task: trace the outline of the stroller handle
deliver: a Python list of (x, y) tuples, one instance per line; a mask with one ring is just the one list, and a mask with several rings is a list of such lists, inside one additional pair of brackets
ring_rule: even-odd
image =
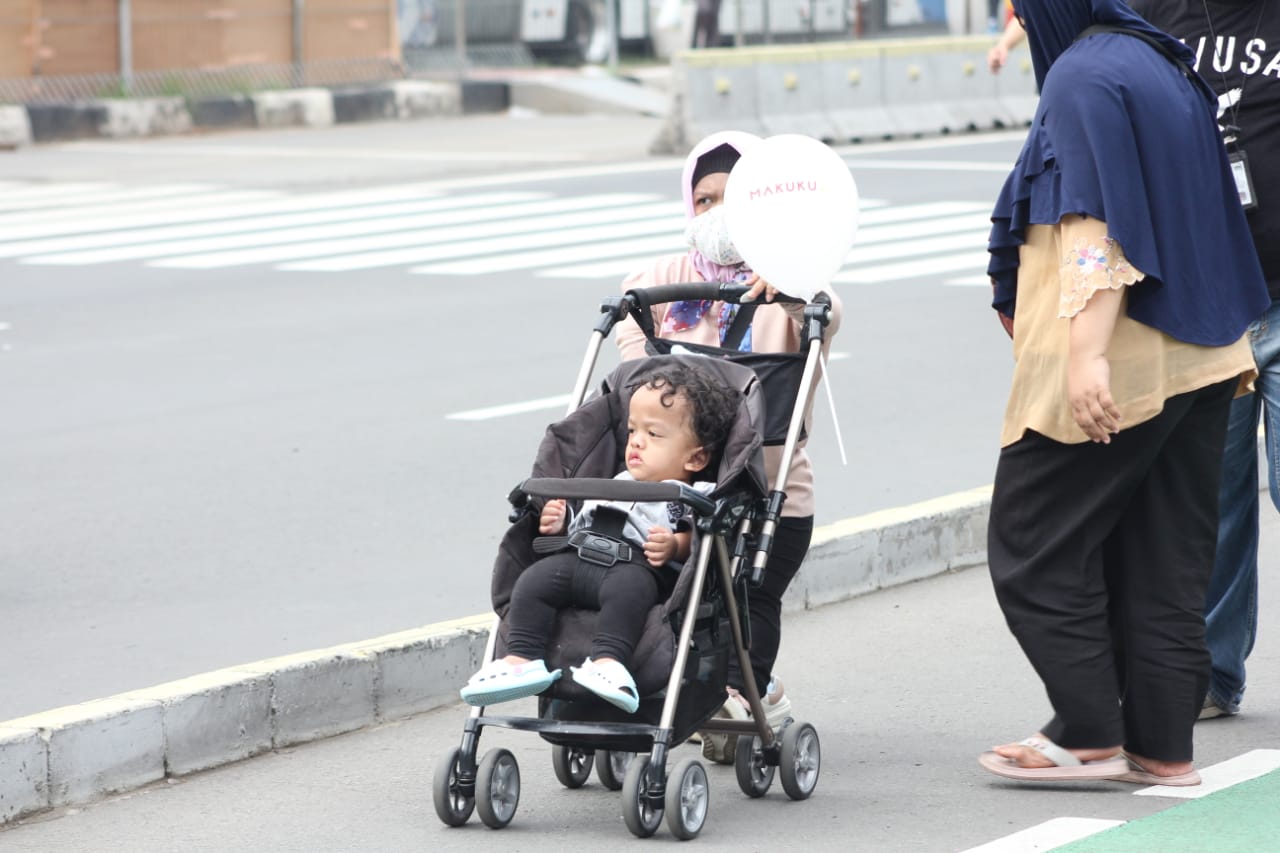
[[(708, 300), (739, 304), (740, 298), (752, 288), (740, 284), (708, 282), (690, 282), (661, 285), (647, 288), (637, 288), (627, 291), (626, 296), (635, 302), (641, 310), (655, 305), (688, 300)], [(805, 300), (784, 295), (779, 293), (772, 302), (805, 304)]]
[(601, 478), (532, 478), (523, 482), (513, 493), (546, 498), (614, 500), (645, 502), (666, 502), (677, 501), (686, 504), (698, 515), (709, 516), (715, 512), (715, 502), (704, 494), (686, 485), (672, 482), (641, 482)]

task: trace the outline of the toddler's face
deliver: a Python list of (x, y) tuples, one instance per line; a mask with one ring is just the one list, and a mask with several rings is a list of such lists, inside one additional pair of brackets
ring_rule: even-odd
[(662, 396), (665, 389), (658, 390), (643, 386), (636, 389), (631, 398), (628, 421), (628, 439), (625, 457), (627, 470), (637, 481), (654, 482), (665, 480), (687, 481), (707, 464), (707, 454), (698, 443), (691, 426), (691, 406), (682, 393), (669, 400), (670, 406), (663, 404)]

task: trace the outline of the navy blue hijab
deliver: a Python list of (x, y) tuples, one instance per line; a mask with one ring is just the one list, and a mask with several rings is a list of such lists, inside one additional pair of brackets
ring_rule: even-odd
[[(1269, 296), (1216, 124), (1216, 99), (1190, 67), (1192, 54), (1182, 43), (1151, 26), (1119, 0), (1014, 0), (1015, 9), (1024, 22), (1041, 96), (1026, 142), (993, 210), (988, 273), (995, 283), (994, 308), (1013, 317), (1019, 248), (1030, 224), (1054, 224), (1070, 213), (1106, 221), (1108, 233), (1147, 279), (1128, 290), (1128, 316), (1188, 343), (1217, 346), (1233, 343), (1269, 305)], [(1131, 35), (1110, 32), (1077, 39), (1092, 24), (1110, 24), (1143, 33), (1183, 60), (1186, 72), (1151, 45)]]

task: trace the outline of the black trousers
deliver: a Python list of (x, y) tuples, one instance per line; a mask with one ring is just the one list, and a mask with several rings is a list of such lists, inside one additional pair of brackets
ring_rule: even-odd
[(632, 562), (620, 562), (608, 568), (581, 560), (575, 550), (550, 555), (534, 563), (522, 572), (515, 583), (507, 616), (507, 652), (533, 660), (544, 658), (548, 640), (554, 628), (557, 611), (571, 606), (599, 611), (596, 636), (592, 640), (591, 659), (610, 657), (627, 666), (641, 636), (649, 610), (658, 603), (662, 594), (657, 576), (648, 566)]
[[(776, 530), (763, 584), (759, 588), (749, 588), (747, 609), (750, 615), (751, 637), (749, 656), (757, 688), (763, 694), (772, 676), (772, 671), (780, 647), (782, 598), (801, 566), (810, 544), (814, 525), (813, 517), (782, 517)], [(731, 686), (742, 690), (743, 680), (735, 654), (731, 659), (728, 680)]]
[(1032, 433), (1002, 450), (996, 473), (988, 536), (988, 560), (997, 598), (1009, 626), (1045, 686), (1055, 715), (1041, 731), (1065, 748), (1103, 748), (1119, 744), (1140, 755), (1167, 762), (1192, 760), (1192, 731), (1207, 690), (1211, 660), (1205, 644), (1203, 609), (1216, 546), (1219, 480), (1233, 380), (1170, 398), (1158, 417), (1114, 435), (1110, 444), (1065, 445)]

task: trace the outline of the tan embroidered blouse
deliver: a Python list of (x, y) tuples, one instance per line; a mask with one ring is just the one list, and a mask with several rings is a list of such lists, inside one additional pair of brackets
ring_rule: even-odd
[[(1062, 443), (1082, 443), (1089, 440), (1072, 417), (1067, 392), (1068, 338), (1070, 318), (1084, 308), (1089, 298), (1100, 289), (1121, 289), (1141, 281), (1146, 274), (1130, 265), (1118, 243), (1108, 238), (1104, 221), (1072, 216), (1055, 225), (1029, 225), (1026, 243), (1021, 247), (1013, 346), (1016, 364), (1001, 437), (1001, 447), (1015, 443), (1029, 429)], [(1111, 368), (1111, 393), (1121, 413), (1121, 430), (1155, 417), (1169, 398), (1237, 376), (1241, 378), (1241, 393), (1251, 390), (1256, 371), (1247, 336), (1226, 347), (1206, 347), (1185, 343), (1127, 317), (1127, 297), (1117, 320), (1107, 355)]]

